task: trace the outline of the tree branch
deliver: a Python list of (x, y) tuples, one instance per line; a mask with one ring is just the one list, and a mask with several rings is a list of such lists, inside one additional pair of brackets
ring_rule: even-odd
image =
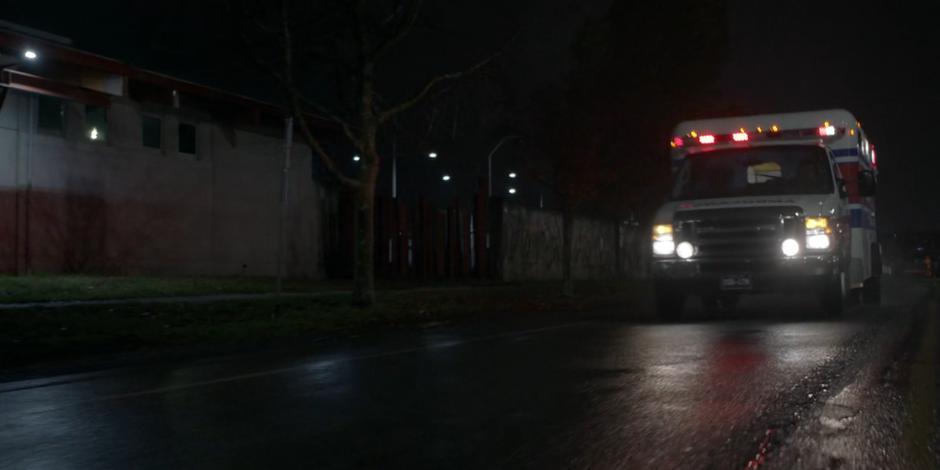
[(354, 189), (359, 188), (362, 184), (359, 180), (347, 176), (340, 170), (336, 166), (335, 161), (325, 150), (310, 129), (304, 115), (297, 112), (299, 106), (293, 100), (294, 114), (298, 122), (301, 133), (308, 144), (315, 152), (330, 172), (343, 184)]
[(314, 109), (317, 115), (322, 119), (333, 122), (341, 127), (345, 135), (350, 141), (355, 142), (357, 138), (348, 122), (322, 105), (313, 101), (305, 99), (296, 87), (288, 92), (291, 93), (292, 99), (297, 99), (300, 104)]
[(398, 114), (411, 108), (422, 100), (440, 83), (447, 81), (455, 80), (471, 74), (489, 63), (498, 56), (502, 52), (497, 52), (474, 65), (469, 68), (462, 71), (440, 75), (429, 80), (421, 90), (410, 98), (383, 112), (379, 116), (380, 123), (384, 123)]
[(406, 23), (399, 28), (396, 32), (391, 35), (384, 41), (378, 45), (372, 54), (372, 58), (376, 59), (382, 55), (388, 50), (392, 48), (410, 33), (416, 23), (422, 8), (422, 0), (417, 0), (413, 10)]
[[(331, 173), (342, 183), (352, 188), (358, 188), (361, 184), (358, 180), (348, 177), (336, 166), (335, 161), (326, 151), (311, 130), (304, 115), (298, 94), (293, 82), (293, 53), (291, 32), (286, 4), (282, 2), (282, 21), (285, 56), (285, 69), (283, 82), (288, 92), (288, 97), (294, 117), (298, 122), (302, 134), (307, 142)], [(343, 125), (345, 131), (351, 133), (347, 126)], [(357, 141), (353, 139), (353, 144)]]

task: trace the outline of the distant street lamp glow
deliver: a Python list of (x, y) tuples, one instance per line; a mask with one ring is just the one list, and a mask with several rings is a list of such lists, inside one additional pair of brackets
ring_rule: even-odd
[(451, 178), (450, 175), (446, 174), (442, 176), (442, 181), (450, 181)]
[(90, 139), (93, 140), (97, 140), (99, 136), (99, 133), (96, 127), (93, 127), (90, 132), (89, 135)]
[(514, 188), (509, 188), (508, 190), (509, 194), (516, 194), (517, 190)]
[(28, 49), (24, 51), (23, 55), (25, 59), (30, 60), (35, 60), (38, 58), (38, 54), (34, 51), (30, 49)]
[(353, 161), (355, 162), (359, 162), (361, 159), (359, 155), (354, 155), (353, 157)]
[(517, 174), (514, 172), (510, 172), (508, 175), (508, 177), (513, 179), (517, 177)]
[(436, 159), (438, 155), (434, 152), (430, 152), (428, 155), (429, 158), (432, 159)]

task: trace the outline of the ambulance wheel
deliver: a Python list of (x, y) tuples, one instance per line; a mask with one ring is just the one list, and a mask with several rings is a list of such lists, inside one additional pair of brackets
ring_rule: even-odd
[(722, 313), (730, 313), (734, 311), (740, 299), (740, 296), (736, 294), (712, 294), (708, 295), (704, 295), (701, 299), (704, 310), (708, 315), (713, 316)]
[(862, 297), (864, 304), (878, 306), (881, 302), (881, 292), (880, 277), (872, 277), (867, 280), (864, 283), (862, 291)]
[(656, 306), (658, 319), (665, 322), (671, 322), (678, 321), (681, 317), (686, 299), (686, 295), (676, 290), (672, 289), (667, 285), (663, 284), (657, 284), (655, 288)]
[(842, 316), (844, 312), (848, 295), (848, 290), (847, 281), (845, 273), (839, 273), (830, 279), (821, 294), (821, 303), (827, 318), (838, 318)]

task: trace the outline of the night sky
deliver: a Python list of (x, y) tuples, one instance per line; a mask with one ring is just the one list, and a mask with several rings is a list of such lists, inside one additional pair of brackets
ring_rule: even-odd
[[(702, 93), (713, 93), (742, 109), (757, 113), (844, 107), (855, 113), (878, 148), (881, 180), (879, 199), (881, 228), (938, 228), (937, 157), (927, 146), (937, 121), (938, 83), (935, 63), (940, 44), (932, 23), (938, 12), (908, 5), (870, 7), (854, 2), (756, 2), (732, 1), (728, 11), (729, 43), (718, 90), (703, 88)], [(218, 52), (225, 39), (219, 37), (203, 7), (180, 1), (155, 2), (145, 8), (134, 2), (100, 0), (91, 13), (86, 2), (60, 2), (56, 9), (47, 2), (19, 2), (5, 6), (2, 19), (73, 38), (75, 46), (181, 77), (264, 97), (265, 93), (243, 75), (231, 73), (225, 54)], [(521, 0), (507, 6), (495, 1), (454, 0), (432, 4), (432, 9), (447, 5), (449, 12), (438, 27), (450, 30), (453, 41), (436, 44), (436, 48), (412, 59), (450, 66), (449, 60), (464, 60), (481, 54), (518, 30), (518, 35), (501, 60), (520, 95), (560, 86), (571, 61), (571, 44), (584, 19), (601, 15), (611, 0)]]

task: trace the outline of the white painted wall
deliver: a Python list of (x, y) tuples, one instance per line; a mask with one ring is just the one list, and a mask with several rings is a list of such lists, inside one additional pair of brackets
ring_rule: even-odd
[[(137, 104), (117, 97), (109, 110), (108, 142), (93, 142), (86, 138), (82, 105), (73, 104), (68, 111), (66, 137), (35, 132), (35, 115), (30, 120), (31, 95), (10, 90), (0, 111), (0, 272), (25, 271), (26, 257), (32, 272), (54, 272), (74, 270), (135, 274), (226, 275), (274, 275), (283, 142), (279, 138), (241, 130), (225, 129), (205, 119), (178, 116), (169, 111), (146, 111), (163, 119), (163, 150), (142, 147), (141, 110)], [(293, 146), (286, 248), (288, 276), (322, 278), (322, 207), (318, 184), (312, 179), (311, 156), (306, 146)], [(197, 156), (177, 153), (177, 125), (180, 120), (197, 124)], [(29, 181), (33, 184), (28, 199), (26, 189)]]

